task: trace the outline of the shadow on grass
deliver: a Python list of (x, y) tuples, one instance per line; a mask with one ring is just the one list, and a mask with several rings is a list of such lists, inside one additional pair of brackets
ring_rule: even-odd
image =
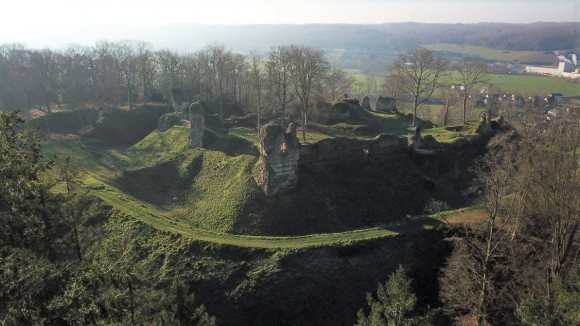
[(386, 225), (378, 226), (382, 229), (389, 231), (400, 233), (408, 233), (419, 232), (425, 230), (435, 230), (443, 227), (447, 224), (445, 222), (439, 219), (430, 217), (418, 217), (412, 220), (406, 218), (398, 222)]
[(207, 128), (203, 139), (204, 147), (209, 150), (222, 152), (228, 156), (250, 155), (255, 156), (259, 155), (258, 149), (256, 147), (252, 142), (236, 134), (225, 134), (217, 133)]

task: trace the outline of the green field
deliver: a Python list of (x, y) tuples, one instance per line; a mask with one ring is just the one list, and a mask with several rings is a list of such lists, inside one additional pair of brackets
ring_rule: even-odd
[[(488, 82), (499, 88), (506, 93), (510, 93), (520, 94), (527, 97), (532, 96), (545, 96), (556, 91), (563, 94), (567, 97), (575, 97), (580, 96), (580, 83), (571, 81), (561, 78), (548, 76), (534, 75), (518, 75), (496, 74), (491, 74)], [(355, 78), (355, 82), (363, 85), (363, 90), (366, 83), (366, 75), (359, 70), (353, 69), (348, 69), (347, 72)], [(379, 80), (379, 85), (384, 81)], [(438, 91), (434, 96), (438, 96)]]
[(526, 96), (545, 96), (550, 93), (557, 92), (564, 94), (565, 97), (580, 96), (580, 84), (568, 81), (564, 79), (555, 77), (532, 75), (499, 75), (495, 74), (490, 76), (490, 83), (492, 83), (506, 93), (514, 93)]
[(476, 57), (487, 60), (504, 61), (515, 63), (540, 62), (551, 63), (554, 59), (554, 54), (547, 54), (542, 51), (522, 51), (502, 50), (484, 47), (465, 45), (438, 43), (435, 44), (430, 44), (423, 46), (426, 48), (434, 51), (443, 52), (448, 52)]

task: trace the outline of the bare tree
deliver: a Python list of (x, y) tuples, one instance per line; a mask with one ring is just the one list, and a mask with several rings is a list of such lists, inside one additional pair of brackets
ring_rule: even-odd
[(136, 47), (135, 45), (136, 41), (130, 40), (124, 40), (119, 43), (115, 44), (115, 55), (117, 60), (118, 68), (122, 75), (124, 79), (126, 90), (128, 104), (131, 111), (133, 108), (133, 94), (135, 83), (137, 69), (136, 52)]
[(441, 87), (441, 91), (443, 99), (443, 115), (441, 120), (443, 125), (448, 125), (452, 119), (451, 112), (458, 108), (458, 96), (455, 90), (451, 89), (451, 85), (444, 85)]
[(156, 55), (158, 60), (158, 75), (157, 82), (164, 95), (169, 98), (171, 93), (171, 89), (179, 85), (179, 74), (180, 56), (176, 52), (168, 50), (162, 50), (158, 51)]
[(366, 92), (368, 96), (376, 95), (376, 93), (378, 89), (378, 84), (377, 77), (367, 72), (365, 80), (366, 86)]
[(121, 94), (121, 75), (117, 69), (118, 65), (113, 52), (114, 44), (107, 41), (98, 41), (93, 49), (92, 53), (95, 63), (95, 67), (93, 74), (95, 81), (95, 90), (98, 100), (105, 103), (119, 101)]
[[(495, 293), (494, 279), (497, 275), (498, 253), (502, 245), (509, 241), (509, 233), (510, 221), (509, 216), (499, 219), (500, 210), (504, 208), (506, 197), (513, 189), (513, 176), (516, 171), (507, 156), (500, 151), (490, 151), (475, 164), (472, 170), (475, 176), (471, 186), (471, 192), (477, 194), (480, 200), (480, 205), (486, 213), (485, 223), (482, 228), (465, 229), (466, 233), (448, 262), (448, 266), (443, 272), (441, 295), (442, 299), (450, 309), (467, 311), (475, 316), (477, 325), (486, 325), (489, 316), (488, 309), (492, 304)], [(460, 276), (469, 272), (469, 276), (466, 280)], [(463, 292), (468, 292), (471, 296), (466, 296)]]
[(93, 72), (95, 64), (92, 49), (76, 45), (71, 45), (65, 50), (63, 64), (64, 79), (63, 86), (63, 97), (64, 101), (73, 107), (77, 107), (89, 101), (94, 93), (92, 93), (94, 88), (94, 76)]
[(395, 78), (396, 82), (404, 91), (412, 96), (414, 100), (413, 105), (413, 117), (412, 126), (416, 126), (416, 120), (418, 107), (429, 99), (432, 95), (437, 87), (437, 83), (446, 70), (447, 64), (442, 57), (427, 49), (422, 48), (411, 52), (401, 54), (394, 64), (392, 70), (392, 77)]
[(490, 150), (474, 169), (475, 179), (472, 189), (477, 191), (486, 214), (485, 223), (481, 229), (475, 225), (469, 229), (448, 261), (441, 280), (441, 297), (447, 308), (463, 314), (471, 312), (479, 325), (494, 321), (501, 324), (512, 324), (506, 318), (514, 318), (515, 304), (525, 302), (524, 307), (520, 306), (528, 318), (548, 316), (550, 320), (555, 320), (559, 303), (557, 295), (558, 282), (564, 280), (577, 269), (580, 246), (577, 235), (580, 222), (580, 184), (578, 164), (580, 157), (580, 121), (577, 111), (572, 110), (560, 119), (548, 122), (542, 117), (535, 117), (517, 126), (517, 131), (494, 137), (488, 145)]
[(463, 102), (463, 108), (462, 123), (465, 124), (466, 120), (467, 105), (468, 99), (473, 93), (476, 87), (487, 82), (488, 80), (489, 68), (483, 64), (471, 61), (464, 65), (458, 66), (456, 75), (452, 79), (453, 85), (456, 91), (462, 96)]
[(529, 124), (522, 125), (525, 131), (523, 150), (518, 152), (519, 166), (522, 176), (518, 185), (519, 193), (525, 204), (522, 236), (528, 239), (538, 239), (531, 242), (538, 260), (543, 267), (545, 275), (545, 292), (550, 298), (553, 294), (552, 287), (554, 280), (563, 275), (564, 271), (577, 261), (580, 248), (577, 235), (580, 222), (580, 173), (578, 167), (580, 156), (580, 116), (577, 110), (572, 110), (559, 120), (548, 123), (536, 121), (533, 125)]
[(224, 45), (216, 43), (206, 47), (207, 53), (208, 54), (207, 69), (208, 74), (212, 75), (216, 84), (219, 98), (219, 115), (221, 123), (223, 123), (224, 92), (227, 75), (229, 73), (228, 68), (230, 67), (229, 63), (232, 58), (231, 51), (226, 49)]
[(276, 48), (272, 48), (268, 54), (267, 68), (268, 74), (269, 85), (271, 89), (277, 105), (281, 111), (281, 122), (284, 126), (286, 108), (287, 108), (289, 104), (293, 102), (295, 98), (294, 92), (291, 91), (291, 71), (290, 50), (290, 46), (280, 46)]
[(249, 71), (250, 67), (246, 61), (246, 57), (238, 53), (231, 53), (229, 60), (227, 63), (230, 68), (228, 69), (229, 73), (226, 77), (230, 81), (231, 93), (234, 101), (238, 103), (241, 102), (245, 92), (247, 84), (251, 84), (251, 78), (247, 78), (250, 76), (251, 72)]
[(157, 59), (152, 49), (152, 45), (150, 43), (139, 41), (136, 45), (136, 55), (137, 75), (139, 80), (141, 91), (141, 97), (144, 106), (148, 103), (150, 89), (152, 88), (154, 80), (156, 76), (157, 64)]
[(313, 87), (315, 82), (322, 78), (328, 68), (328, 64), (321, 50), (303, 46), (293, 46), (290, 47), (291, 75), (295, 92), (301, 103), (302, 129), (303, 140), (306, 141), (305, 133), (307, 114), (307, 110), (309, 107), (309, 101)]
[(249, 56), (250, 62), (251, 79), (255, 93), (255, 97), (258, 134), (260, 131), (260, 114), (261, 96), (263, 85), (262, 78), (263, 80), (263, 58), (258, 52), (252, 51)]
[(40, 72), (41, 76), (40, 79), (43, 85), (43, 99), (47, 108), (47, 113), (51, 113), (51, 103), (58, 103), (58, 96), (62, 89), (62, 58), (60, 53), (46, 49), (40, 52), (42, 60), (42, 68)]
[(323, 77), (323, 85), (325, 89), (326, 97), (331, 100), (335, 100), (341, 98), (345, 94), (349, 92), (350, 88), (354, 81), (354, 78), (346, 73), (343, 69), (333, 68)]

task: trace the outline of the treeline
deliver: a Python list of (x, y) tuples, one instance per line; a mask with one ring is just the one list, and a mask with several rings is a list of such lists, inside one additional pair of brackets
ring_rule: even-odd
[(580, 247), (578, 239), (578, 227), (580, 223), (580, 184), (578, 167), (580, 136), (578, 111), (572, 111), (557, 121), (550, 122), (539, 116), (522, 120), (515, 130), (501, 134), (490, 141), (487, 154), (474, 165), (471, 192), (478, 196), (480, 207), (486, 212), (480, 222), (454, 228), (452, 235), (454, 249), (442, 273), (440, 297), (445, 311), (456, 318), (458, 324), (471, 321), (478, 325), (578, 325), (580, 318), (578, 299), (580, 292), (578, 255)]
[(50, 50), (30, 50), (19, 44), (8, 44), (0, 46), (0, 108), (7, 109), (41, 107), (49, 113), (51, 108), (65, 104), (75, 108), (87, 103), (96, 104), (127, 104), (131, 110), (137, 102), (144, 104), (151, 102), (190, 102), (196, 100), (211, 100), (220, 103), (220, 116), (225, 102), (238, 104), (252, 113), (261, 107), (278, 108), (281, 114), (292, 104), (306, 108), (313, 97), (320, 99), (335, 99), (348, 92), (354, 80), (343, 71), (331, 68), (322, 51), (305, 46), (289, 45), (275, 47), (264, 53), (252, 52), (246, 56), (232, 51), (221, 44), (211, 44), (196, 52), (183, 53), (167, 50), (154, 50), (151, 44), (140, 41), (127, 41), (115, 42), (101, 41), (90, 47), (74, 45), (62, 51)]
[[(142, 237), (148, 231), (146, 226), (132, 223), (119, 212), (114, 212), (78, 185), (83, 173), (76, 167), (70, 154), (50, 161), (40, 155), (40, 137), (37, 131), (24, 121), (16, 112), (0, 113), (0, 325), (95, 325), (99, 324), (136, 325), (215, 325), (216, 321), (205, 310), (204, 306), (197, 303), (190, 284), (191, 276), (181, 271), (177, 274), (174, 267), (160, 268), (164, 259), (173, 260), (173, 254), (164, 252), (158, 240), (175, 243), (170, 235), (160, 235), (155, 239)], [(183, 242), (176, 246), (181, 250), (187, 250), (188, 243)], [(62, 187), (58, 194), (52, 191), (53, 187)], [(186, 258), (180, 257), (181, 263), (188, 263)]]
[[(481, 214), (472, 214), (458, 221), (449, 221), (443, 229), (447, 232), (446, 238), (452, 246), (452, 251), (439, 275), (439, 298), (442, 305), (435, 310), (416, 306), (417, 300), (402, 267), (391, 275), (387, 283), (379, 284), (376, 295), (367, 294), (368, 306), (358, 312), (358, 325), (368, 326), (385, 325), (427, 325), (441, 317), (435, 325), (560, 325), (580, 325), (580, 265), (578, 260), (580, 249), (578, 230), (580, 223), (580, 185), (578, 164), (580, 156), (580, 138), (579, 111), (571, 109), (567, 115), (557, 120), (548, 121), (541, 115), (528, 115), (512, 127), (496, 135), (487, 145), (487, 153), (477, 160), (471, 169), (473, 176), (469, 193), (477, 199)], [(424, 208), (429, 214), (445, 210), (446, 203), (433, 200)]]

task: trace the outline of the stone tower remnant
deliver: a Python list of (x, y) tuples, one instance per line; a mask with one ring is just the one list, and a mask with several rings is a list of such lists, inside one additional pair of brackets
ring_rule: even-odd
[(413, 147), (414, 149), (418, 149), (422, 147), (423, 144), (422, 143), (423, 139), (422, 138), (421, 128), (419, 124), (417, 124), (415, 128), (414, 132), (411, 138)]
[(205, 130), (205, 117), (203, 108), (199, 102), (195, 102), (190, 105), (189, 109), (190, 131), (190, 142), (189, 144), (191, 148), (199, 148), (203, 147), (203, 138)]
[(286, 130), (282, 126), (273, 124), (268, 124), (261, 127), (260, 134), (260, 158), (253, 171), (255, 180), (267, 196), (273, 196), (292, 189), (295, 187), (298, 181), (298, 161), (300, 154), (300, 145), (296, 133), (296, 125), (291, 123)]
[(370, 111), (371, 110), (370, 99), (368, 96), (366, 96), (363, 98), (362, 105), (361, 103), (362, 108)]
[(479, 118), (479, 122), (478, 124), (473, 131), (474, 133), (478, 133), (483, 134), (494, 132), (491, 126), (491, 112), (492, 111), (488, 110), (480, 113)]
[(392, 97), (378, 97), (375, 103), (375, 110), (379, 112), (396, 113), (397, 111), (396, 98)]

